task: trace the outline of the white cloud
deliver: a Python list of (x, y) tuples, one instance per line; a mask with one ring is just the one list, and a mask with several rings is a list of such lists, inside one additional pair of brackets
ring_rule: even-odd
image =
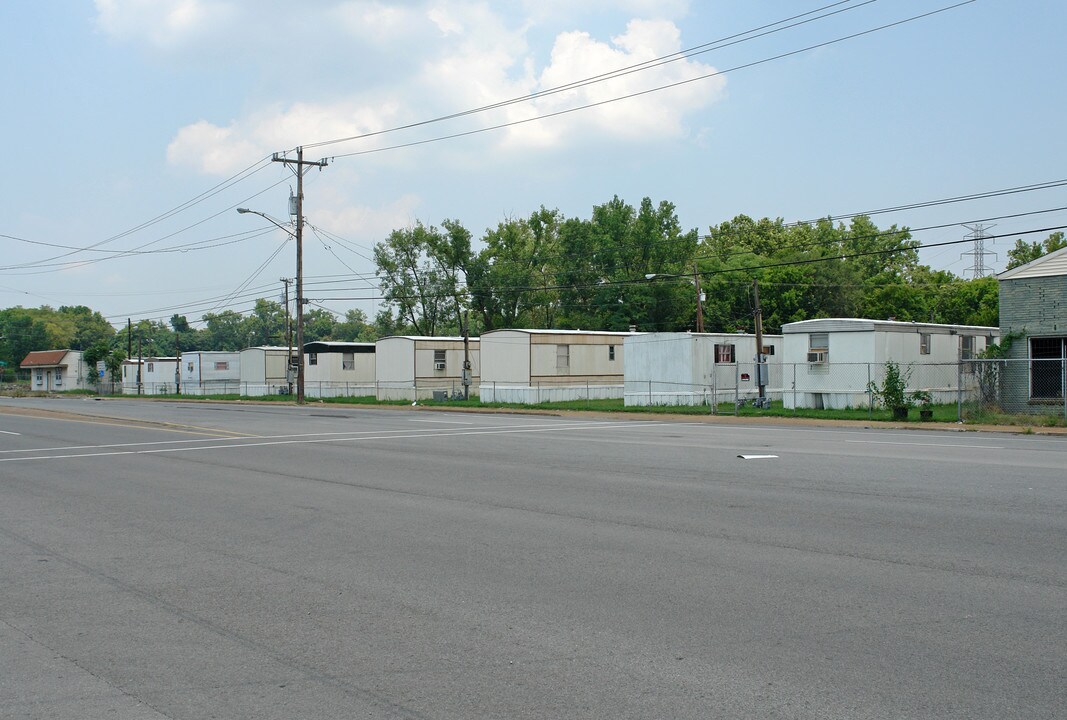
[(299, 144), (362, 134), (379, 130), (397, 121), (396, 106), (388, 103), (343, 102), (334, 105), (296, 104), (285, 109), (271, 109), (242, 120), (234, 121), (224, 127), (203, 120), (181, 128), (167, 148), (167, 157), (170, 164), (191, 168), (206, 174), (219, 175), (233, 174), (275, 151), (294, 147)]
[[(714, 73), (714, 67), (695, 61), (680, 59), (673, 62), (547, 96), (535, 101), (532, 108), (516, 112), (513, 119), (523, 119), (535, 113), (544, 116), (581, 106), (607, 103), (558, 118), (518, 126), (509, 132), (508, 144), (513, 146), (559, 144), (584, 140), (592, 136), (631, 139), (654, 139), (683, 136), (685, 115), (706, 106), (720, 97), (725, 81), (722, 77), (696, 78)], [(542, 70), (537, 82), (537, 91), (559, 88), (578, 81), (648, 62), (681, 50), (680, 30), (671, 22), (663, 20), (632, 20), (624, 33), (613, 38), (611, 44), (598, 41), (585, 32), (570, 32), (559, 35), (553, 48), (549, 65)], [(616, 99), (677, 83), (685, 83), (678, 87), (647, 94), (631, 99), (611, 102)]]
[(350, 197), (328, 192), (316, 198), (316, 207), (311, 219), (314, 224), (361, 246), (364, 253), (371, 256), (374, 244), (383, 240), (396, 228), (413, 226), (417, 217), (417, 210), (422, 203), (421, 197), (413, 194), (406, 194), (381, 207), (353, 205)]
[[(569, 31), (557, 35), (546, 65), (540, 68), (526, 38), (530, 30), (524, 17), (504, 17), (490, 3), (468, 0), (438, 0), (400, 5), (353, 1), (320, 4), (344, 33), (417, 40), (405, 47), (422, 62), (405, 74), (378, 53), (355, 51), (350, 60), (359, 70), (357, 82), (377, 88), (354, 96), (343, 82), (322, 84), (330, 99), (263, 108), (221, 126), (205, 119), (180, 129), (166, 151), (170, 163), (221, 176), (238, 171), (273, 151), (385, 129), (411, 119), (422, 119), (522, 97), (669, 55), (682, 49), (681, 31), (671, 19), (633, 19), (624, 32), (604, 41), (587, 32)], [(671, 63), (433, 127), (417, 134), (374, 139), (375, 144), (330, 146), (322, 154), (343, 153), (547, 116), (581, 106), (604, 104), (562, 116), (524, 124), (487, 136), (485, 142), (515, 152), (577, 146), (596, 140), (644, 141), (683, 137), (687, 132), (685, 117), (717, 100), (725, 83), (722, 78), (711, 78), (629, 100), (607, 103), (617, 98), (713, 73), (713, 67), (685, 58)], [(160, 5), (195, 25), (196, 18), (224, 6), (207, 0), (171, 0)], [(148, 0), (97, 0), (102, 12), (121, 4), (126, 11), (150, 13)], [(382, 84), (377, 76), (392, 72), (392, 79)], [(380, 66), (373, 69), (364, 63), (372, 56)], [(686, 3), (674, 3), (676, 11)]]
[(235, 8), (231, 3), (220, 0), (95, 0), (98, 27), (106, 33), (120, 39), (135, 42), (147, 42), (158, 47), (169, 48), (215, 33), (230, 24), (235, 15)]

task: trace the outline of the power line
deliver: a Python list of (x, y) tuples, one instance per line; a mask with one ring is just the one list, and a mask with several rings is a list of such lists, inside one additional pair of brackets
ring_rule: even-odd
[(705, 80), (740, 70), (754, 67), (819, 49), (950, 11), (977, 1), (975, 0), (963, 0), (955, 4), (886, 24), (762, 59), (656, 87), (541, 115), (531, 118), (506, 122), (482, 128), (388, 146), (334, 155), (330, 159), (360, 156), (413, 147), (466, 137), (536, 122), (647, 95)]
[[(303, 145), (307, 148), (314, 148), (371, 138), (482, 113), (491, 110), (531, 101), (639, 72), (766, 36), (871, 4), (878, 0), (867, 0), (859, 4), (789, 25), (786, 24), (853, 1), (842, 0), (809, 11), (660, 57), (524, 95), (465, 110), (382, 130)], [(769, 29), (779, 25), (785, 25), (774, 30)]]

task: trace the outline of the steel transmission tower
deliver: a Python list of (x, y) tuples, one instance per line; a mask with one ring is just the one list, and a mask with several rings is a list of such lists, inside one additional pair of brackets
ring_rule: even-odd
[(973, 255), (973, 264), (972, 271), (974, 280), (992, 273), (992, 268), (985, 263), (985, 258), (989, 255), (997, 257), (997, 253), (985, 250), (985, 239), (995, 240), (995, 237), (986, 233), (987, 229), (994, 227), (981, 224), (967, 225), (962, 225), (972, 232), (964, 237), (974, 242), (974, 249), (961, 254), (961, 258)]

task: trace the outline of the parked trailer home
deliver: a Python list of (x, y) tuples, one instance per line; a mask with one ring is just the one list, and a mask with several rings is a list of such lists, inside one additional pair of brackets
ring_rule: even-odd
[[(286, 347), (260, 346), (243, 349), (240, 353), (240, 394), (247, 396), (280, 395), (289, 393), (290, 376), (287, 371), (290, 360), (290, 350)], [(295, 383), (295, 376), (291, 379)]]
[[(464, 358), (464, 339), (459, 337), (391, 336), (377, 340), (375, 358), (376, 395), (379, 400), (414, 400), (457, 395), (462, 393), (462, 374)], [(468, 349), (472, 371), (472, 390), (477, 387), (480, 371), (479, 340), (471, 337)]]
[(375, 395), (375, 369), (376, 347), (375, 343), (335, 342), (317, 341), (304, 344), (305, 368), (305, 395), (313, 397), (351, 397)]
[(872, 396), (868, 389), (870, 384), (880, 385), (884, 380), (885, 362), (896, 362), (905, 374), (910, 374), (907, 392), (928, 391), (935, 403), (956, 402), (961, 390), (966, 391), (975, 381), (968, 365), (960, 363), (975, 357), (1000, 336), (997, 327), (953, 325), (858, 319), (815, 319), (783, 325), (784, 344), (783, 363), (785, 390), (783, 399), (785, 407), (841, 409), (870, 406)]
[[(177, 392), (178, 367), (178, 357), (144, 357), (137, 359), (130, 359), (123, 361), (121, 373), (123, 394), (144, 395), (171, 394)], [(139, 364), (141, 373), (137, 373)]]
[(623, 393), (624, 369), (624, 341), (635, 333), (598, 331), (503, 329), (481, 334), (482, 371), (479, 395), (482, 402), (503, 402), (531, 404), (593, 398), (621, 398)]
[(191, 351), (181, 354), (181, 394), (194, 396), (203, 395), (241, 394), (240, 353), (235, 351)]
[(31, 371), (30, 387), (31, 391), (48, 392), (90, 389), (95, 376), (83, 358), (83, 352), (72, 350), (30, 351), (20, 363), (20, 369)]
[[(758, 378), (756, 370), (756, 337), (744, 334), (650, 333), (627, 338), (625, 342), (625, 406), (671, 405), (715, 405), (719, 403), (755, 399), (758, 395)], [(781, 399), (782, 375), (781, 355), (783, 338), (779, 335), (764, 335), (763, 339), (766, 373), (764, 398)]]

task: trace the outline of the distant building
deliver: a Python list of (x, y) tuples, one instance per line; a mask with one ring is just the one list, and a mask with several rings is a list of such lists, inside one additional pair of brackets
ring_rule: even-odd
[(305, 372), (305, 395), (313, 397), (375, 396), (376, 348), (375, 343), (316, 341), (304, 344)]
[(122, 394), (143, 394), (147, 395), (164, 394), (169, 394), (177, 392), (178, 377), (178, 359), (174, 357), (145, 357), (138, 359), (128, 359), (123, 361), (121, 369)]
[(1000, 332), (1005, 341), (1007, 362), (1001, 384), (1001, 403), (1004, 409), (1014, 412), (1044, 412), (1054, 408), (1059, 411), (1065, 407), (1065, 368), (1067, 364), (1067, 248), (1063, 248), (998, 275), (1000, 302)]
[[(756, 339), (754, 335), (705, 333), (647, 333), (626, 338), (625, 387), (624, 403), (628, 406), (714, 404), (758, 397), (758, 378), (756, 368)], [(782, 399), (782, 353), (783, 337), (779, 335), (765, 335), (762, 340), (765, 357), (765, 398)]]
[(621, 398), (623, 393), (624, 369), (624, 341), (635, 333), (573, 330), (503, 329), (483, 333), (480, 338), (482, 369), (478, 395), (483, 402), (535, 403), (594, 398)]
[(181, 394), (194, 396), (203, 395), (241, 394), (240, 352), (232, 351), (185, 351), (181, 357)]
[(240, 394), (247, 396), (258, 396), (284, 394), (288, 393), (290, 382), (295, 382), (295, 375), (287, 372), (292, 360), (288, 347), (259, 346), (244, 349), (240, 353)]
[(995, 327), (906, 322), (851, 318), (810, 319), (783, 325), (784, 346), (783, 361), (784, 384), (783, 401), (785, 407), (840, 409), (869, 406), (871, 398), (868, 388), (871, 382), (879, 384), (883, 381), (885, 363), (892, 360), (911, 374), (908, 391), (927, 390), (936, 402), (956, 402), (963, 381), (963, 390), (974, 380), (968, 372), (961, 372), (960, 362), (975, 358), (999, 337), (1000, 329)]
[(93, 372), (84, 360), (82, 351), (68, 350), (30, 351), (20, 364), (20, 368), (31, 372), (30, 387), (31, 391), (52, 392), (86, 389), (91, 389), (94, 378)]
[[(407, 400), (426, 399), (445, 394), (454, 395), (462, 392), (462, 374), (464, 358), (464, 339), (459, 337), (391, 336), (377, 340), (375, 365), (376, 395), (378, 400)], [(472, 370), (472, 390), (477, 387), (480, 373), (480, 346), (478, 338), (470, 338), (468, 349)]]

